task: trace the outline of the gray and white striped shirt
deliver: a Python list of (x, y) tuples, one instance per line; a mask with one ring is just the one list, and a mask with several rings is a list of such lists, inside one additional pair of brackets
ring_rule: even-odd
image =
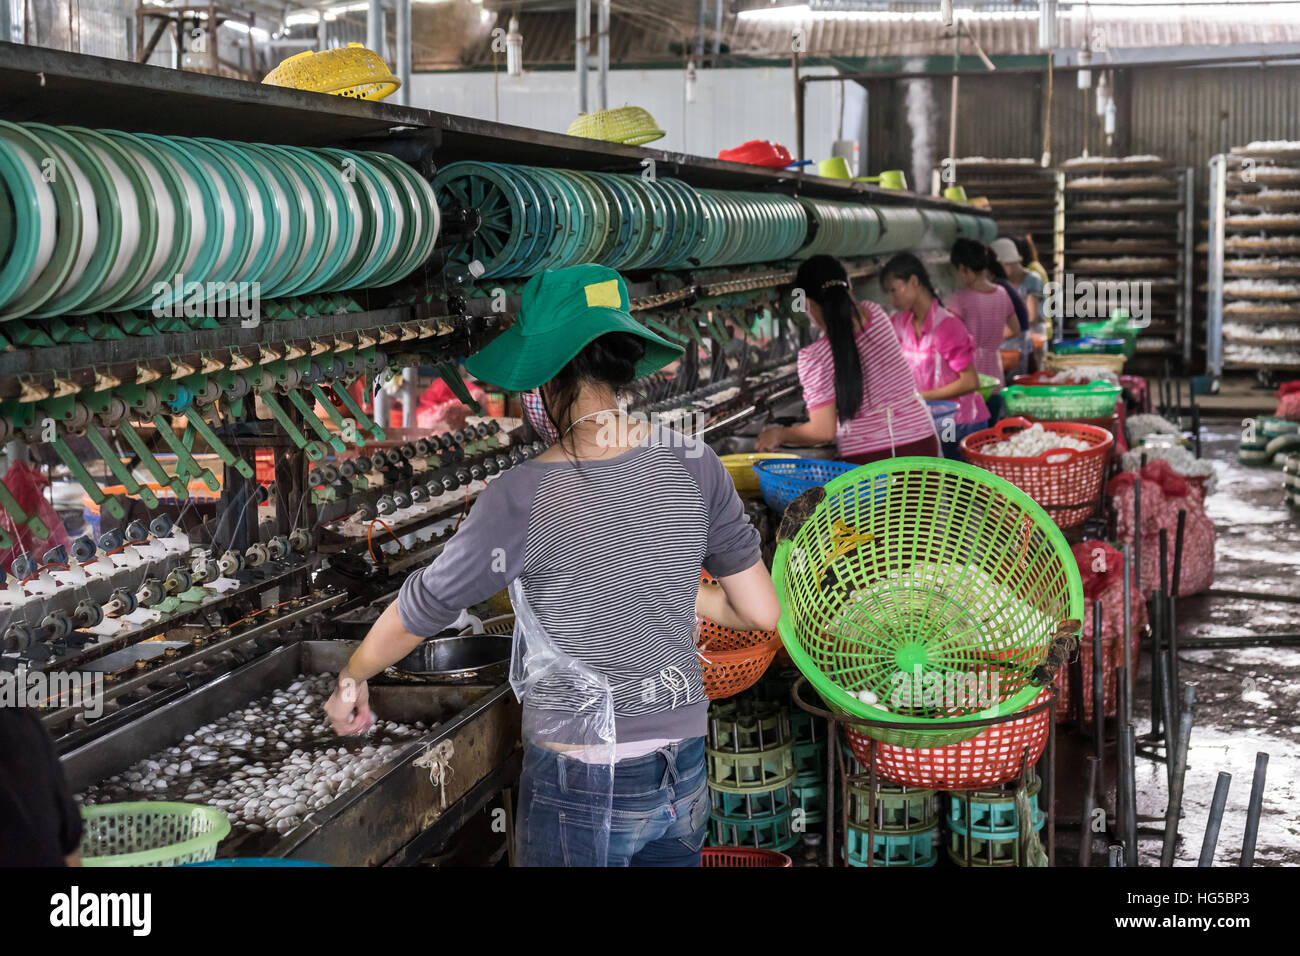
[[(405, 581), (398, 600), (403, 627), (417, 635), (434, 635), (451, 623), (460, 610), (487, 598), (521, 575), (531, 606), (560, 651), (600, 672), (612, 686), (618, 743), (655, 738), (680, 738), (704, 735), (707, 705), (694, 640), (694, 611), (701, 566), (718, 578), (745, 570), (761, 560), (758, 533), (746, 517), (732, 481), (715, 453), (704, 444), (656, 429), (644, 443), (612, 459), (581, 461), (530, 461), (510, 470), (488, 486), (437, 560)], [(527, 706), (547, 710), (578, 710), (591, 694), (567, 685), (562, 674), (539, 683)]]

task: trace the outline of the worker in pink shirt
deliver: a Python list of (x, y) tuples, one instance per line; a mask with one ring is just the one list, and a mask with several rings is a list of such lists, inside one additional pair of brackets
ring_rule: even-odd
[(895, 310), (891, 321), (922, 398), (928, 401), (949, 400), (959, 403), (953, 419), (956, 428), (941, 428), (939, 437), (946, 457), (960, 460), (959, 442), (967, 435), (987, 427), (989, 415), (986, 405), (978, 392), (978, 377), (974, 363), (975, 343), (962, 321), (942, 306), (924, 264), (912, 253), (898, 253), (887, 262), (880, 274), (881, 283)]

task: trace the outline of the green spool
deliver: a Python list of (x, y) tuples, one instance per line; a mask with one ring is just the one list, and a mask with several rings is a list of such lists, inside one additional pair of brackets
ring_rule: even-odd
[(920, 209), (900, 207), (875, 207), (882, 224), (881, 236), (871, 252), (880, 254), (907, 251), (918, 247), (925, 238), (927, 226), (926, 218)]
[[(118, 206), (119, 245), (105, 282), (69, 314), (88, 314), (93, 312), (122, 310), (126, 295), (140, 284), (150, 263), (157, 240), (158, 216), (153, 194), (140, 161), (115, 139), (101, 132), (77, 127), (64, 127), (64, 131), (79, 141), (99, 159), (111, 173), (115, 171), (121, 178), (123, 191), (119, 191), (115, 177), (114, 197), (110, 201)], [(135, 248), (129, 252), (123, 249), (119, 239), (124, 235), (128, 208), (134, 210), (140, 222), (139, 240)]]
[(0, 310), (16, 295), (34, 269), (38, 256), (41, 211), (35, 188), (17, 148), (0, 138), (0, 182), (5, 188), (9, 203), (0, 202), (0, 249), (6, 250), (6, 257), (0, 260)]
[(319, 265), (293, 294), (306, 295), (333, 289), (336, 275), (344, 268), (347, 253), (356, 224), (347, 212), (348, 206), (339, 176), (324, 160), (313, 151), (294, 146), (276, 147), (291, 154), (299, 163), (299, 168), (312, 178), (323, 199), (323, 213), (318, 226), (325, 239), (325, 247)]
[(959, 235), (958, 221), (955, 213), (947, 210), (921, 210), (926, 223), (926, 233), (925, 244), (932, 246), (937, 246), (946, 249), (952, 246)]
[[(169, 288), (188, 250), (188, 239), (191, 233), (190, 210), (181, 180), (171, 163), (152, 143), (130, 134), (114, 131), (106, 131), (106, 135), (117, 140), (128, 151), (134, 150), (148, 178), (148, 171), (153, 170), (161, 181), (172, 208), (173, 218), (170, 226), (164, 221), (164, 205), (158, 204), (155, 191), (155, 208), (157, 215), (157, 228), (153, 255), (138, 285), (126, 293), (126, 297), (115, 306), (118, 311), (156, 306), (170, 294), (164, 292), (161, 296), (154, 291), (156, 283), (166, 283)], [(169, 227), (172, 234), (163, 234)]]
[[(190, 211), (190, 239), (177, 269), (188, 282), (204, 283), (210, 277), (219, 257), (224, 224), (216, 189), (206, 171), (191, 154), (174, 140), (152, 134), (139, 134), (139, 138), (152, 144), (165, 160), (170, 160), (180, 182)], [(184, 298), (184, 289), (180, 288), (159, 297), (159, 304), (166, 307)], [(192, 213), (199, 209), (203, 215), (201, 221)], [(187, 178), (194, 191), (185, 188)]]
[(304, 213), (297, 200), (297, 187), (282, 165), (272, 158), (275, 154), (267, 153), (253, 144), (239, 144), (247, 161), (258, 170), (266, 186), (272, 206), (276, 209), (280, 225), (276, 239), (267, 243), (271, 248), (271, 254), (259, 281), (260, 296), (265, 300), (282, 296), (305, 247)]
[[(53, 247), (49, 259), (35, 276), (28, 275), (28, 281), (0, 314), (0, 321), (28, 314), (53, 297), (59, 290), (73, 268), (80, 251), (82, 234), (82, 215), (80, 198), (72, 175), (56, 176), (47, 185), (53, 196), (57, 226), (55, 230)], [(41, 138), (29, 130), (0, 119), (0, 137), (16, 150), (22, 151), (41, 173), (43, 181), (47, 161), (53, 157), (53, 152)]]

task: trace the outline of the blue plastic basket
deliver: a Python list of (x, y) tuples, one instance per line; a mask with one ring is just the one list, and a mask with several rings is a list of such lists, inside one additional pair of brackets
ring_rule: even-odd
[(286, 867), (330, 867), (330, 864), (321, 863), (305, 860), (281, 858), (239, 857), (217, 859), (199, 863), (185, 864), (190, 867), (227, 868), (258, 868), (265, 867), (269, 868)]
[(938, 422), (955, 414), (959, 407), (959, 403), (945, 400), (931, 400), (926, 403), (934, 420)]
[(752, 466), (758, 477), (762, 496), (767, 505), (779, 514), (799, 495), (811, 488), (823, 485), (832, 479), (856, 468), (853, 464), (827, 460), (797, 459), (771, 459), (755, 462)]

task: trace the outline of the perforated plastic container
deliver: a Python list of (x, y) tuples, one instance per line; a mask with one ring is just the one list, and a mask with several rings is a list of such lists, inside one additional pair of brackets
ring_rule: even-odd
[(1048, 421), (1039, 423), (1047, 432), (1088, 442), (1091, 446), (1086, 452), (1062, 447), (1034, 457), (1009, 457), (989, 454), (984, 450), (1031, 426), (1025, 418), (1008, 418), (993, 427), (966, 436), (961, 443), (961, 449), (968, 462), (1006, 479), (1025, 491), (1050, 514), (1060, 528), (1070, 528), (1082, 524), (1099, 505), (1114, 442), (1111, 433), (1105, 429), (1070, 421)]
[[(1057, 525), (1022, 489), (976, 466), (930, 458), (898, 458), (856, 469), (827, 484), (827, 496), (791, 539), (777, 546), (773, 574), (783, 609), (779, 630), (793, 662), (833, 710), (884, 726), (861, 725), (861, 732), (900, 747), (939, 747), (958, 743), (982, 732), (968, 721), (1015, 714), (1040, 692), (1029, 680), (1056, 634), (1078, 629), (1083, 603), (1078, 567)], [(943, 687), (937, 694), (921, 692), (937, 682)], [(874, 701), (859, 698), (863, 690), (874, 696)]]
[(1014, 416), (1023, 415), (1042, 420), (1072, 420), (1105, 417), (1113, 414), (1116, 402), (1122, 393), (1120, 386), (1097, 381), (1084, 385), (1040, 386), (1012, 386), (1003, 390), (1003, 396), (1008, 414)]
[(766, 504), (779, 514), (801, 494), (811, 488), (823, 485), (835, 477), (853, 469), (854, 465), (843, 462), (825, 460), (796, 458), (792, 459), (774, 459), (755, 462), (753, 468), (758, 478), (761, 493)]
[(83, 807), (81, 813), (85, 827), (80, 852), (84, 866), (171, 866), (214, 860), (218, 844), (231, 832), (227, 816), (217, 809), (196, 804), (160, 801), (114, 803)]

